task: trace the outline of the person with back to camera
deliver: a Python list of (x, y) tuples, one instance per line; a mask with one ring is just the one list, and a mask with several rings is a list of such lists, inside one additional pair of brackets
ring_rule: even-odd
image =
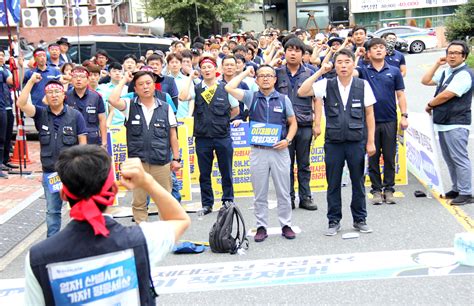
[[(128, 189), (142, 188), (148, 192), (157, 204), (161, 221), (153, 222), (143, 222), (136, 226), (126, 227), (115, 221), (107, 212), (108, 206), (112, 205), (118, 190), (111, 160), (106, 151), (95, 145), (85, 145), (71, 148), (60, 154), (56, 167), (62, 183), (61, 197), (71, 204), (71, 222), (56, 235), (34, 245), (27, 254), (25, 260), (25, 305), (61, 305), (76, 300), (83, 304), (95, 302), (100, 304), (155, 305), (156, 294), (151, 280), (150, 269), (156, 268), (165, 255), (171, 251), (174, 244), (190, 225), (190, 219), (184, 210), (171, 195), (157, 183), (151, 175), (145, 172), (139, 159), (134, 157), (123, 162), (121, 183)], [(112, 278), (107, 280), (107, 275)]]

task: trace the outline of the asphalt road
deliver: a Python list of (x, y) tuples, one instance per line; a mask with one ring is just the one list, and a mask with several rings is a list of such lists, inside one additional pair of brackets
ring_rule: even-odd
[[(308, 256), (408, 250), (438, 248), (452, 248), (455, 234), (469, 230), (459, 219), (474, 220), (474, 205), (467, 205), (456, 211), (450, 211), (436, 199), (422, 198), (415, 198), (413, 194), (415, 190), (425, 189), (413, 176), (409, 175), (409, 185), (396, 187), (405, 196), (398, 199), (398, 205), (368, 206), (368, 222), (375, 231), (370, 234), (361, 234), (358, 239), (342, 240), (340, 234), (331, 238), (323, 235), (327, 225), (325, 193), (315, 193), (314, 198), (319, 207), (318, 211), (311, 212), (299, 209), (293, 211), (293, 225), (300, 227), (302, 231), (295, 240), (289, 241), (278, 235), (272, 235), (265, 242), (257, 244), (251, 238), (249, 250), (243, 255), (215, 254), (209, 251), (193, 255), (169, 255), (163, 262), (163, 266), (206, 264), (213, 263)], [(403, 278), (391, 278), (372, 280), (342, 280), (330, 282), (290, 285), (283, 283), (277, 286), (258, 287), (211, 291), (204, 286), (201, 292), (166, 294), (161, 294), (158, 301), (163, 304), (253, 304), (349, 304), (380, 305), (419, 304), (442, 305), (449, 304), (466, 305), (471, 304), (474, 297), (474, 274)], [(420, 84), (421, 74), (442, 52), (430, 52), (417, 55), (407, 55), (408, 74), (405, 80), (410, 111), (423, 111), (424, 106), (433, 93), (434, 88), (428, 88)], [(207, 241), (209, 230), (216, 217), (216, 212), (201, 219), (191, 213), (192, 225), (182, 238), (196, 241)], [(20, 252), (7, 268), (0, 273), (0, 278), (23, 278), (23, 263), (25, 252)], [(342, 233), (351, 231), (352, 221), (350, 215), (350, 186), (343, 188), (343, 208)], [(253, 214), (251, 198), (241, 198), (236, 201), (241, 208), (248, 227), (253, 227), (255, 220)], [(272, 209), (269, 214), (271, 226), (278, 226), (276, 210)], [(36, 233), (36, 240), (42, 239), (44, 228), (40, 227)], [(275, 192), (271, 185), (270, 200), (275, 200)], [(128, 218), (119, 220), (125, 224), (132, 224)], [(199, 199), (199, 194), (192, 194), (195, 200)], [(384, 254), (377, 261), (384, 261)], [(470, 152), (473, 152), (471, 139)]]

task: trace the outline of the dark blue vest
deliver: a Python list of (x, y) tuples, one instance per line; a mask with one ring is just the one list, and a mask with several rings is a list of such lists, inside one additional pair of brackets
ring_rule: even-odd
[(83, 116), (84, 120), (86, 124), (87, 138), (87, 144), (101, 144), (101, 139), (99, 129), (99, 125), (98, 110), (99, 108), (98, 103), (102, 103), (102, 101), (99, 94), (93, 90), (87, 89), (86, 94), (88, 95), (86, 99), (86, 105), (82, 108), (74, 102), (76, 98), (72, 96), (76, 94), (74, 89), (73, 89), (67, 93), (67, 97), (65, 101), (69, 106), (79, 111)]
[(311, 71), (304, 67), (305, 71), (296, 76), (295, 85), (296, 86), (292, 86), (289, 77), (287, 73), (286, 68), (278, 69), (277, 72), (277, 83), (275, 86), (276, 90), (280, 93), (288, 96), (292, 104), (295, 114), (298, 126), (305, 127), (311, 127), (313, 122), (312, 103), (312, 97), (299, 97), (297, 94), (298, 90), (306, 79), (311, 76)]
[(458, 124), (461, 125), (471, 125), (471, 110), (472, 98), (474, 83), (474, 72), (465, 65), (452, 73), (444, 83), (443, 82), (445, 78), (445, 72), (443, 72), (435, 93), (436, 96), (446, 89), (456, 74), (462, 71), (467, 71), (470, 75), (472, 84), (470, 90), (460, 97), (456, 96), (444, 103), (433, 108), (433, 121), (435, 124), (452, 125)]
[(204, 90), (201, 83), (195, 86), (195, 108), (193, 113), (194, 119), (194, 128), (193, 137), (222, 138), (230, 137), (230, 117), (231, 107), (229, 102), (228, 95), (224, 88), (224, 84), (220, 83), (217, 87), (216, 91), (210, 103), (208, 104), (201, 95)]
[(129, 157), (136, 157), (140, 158), (142, 162), (154, 165), (164, 165), (170, 162), (171, 151), (170, 148), (170, 124), (168, 116), (169, 106), (166, 102), (157, 99), (158, 106), (154, 110), (149, 126), (147, 126), (142, 108), (138, 101), (138, 96), (130, 105), (129, 116), (125, 122), (127, 138), (128, 154)]
[(43, 172), (55, 172), (55, 164), (60, 153), (63, 150), (78, 144), (77, 125), (76, 118), (78, 111), (64, 104), (64, 108), (60, 124), (57, 130), (55, 130), (53, 119), (55, 115), (50, 112), (49, 108), (37, 108), (37, 111), (41, 111), (40, 121), (38, 125), (40, 128), (39, 132), (40, 150), (40, 156)]
[(30, 251), (30, 263), (32, 270), (42, 289), (46, 305), (54, 305), (54, 298), (49, 280), (48, 271), (45, 265), (58, 262), (69, 261), (111, 253), (129, 249), (133, 249), (138, 279), (141, 305), (155, 305), (155, 301), (151, 294), (150, 283), (150, 268), (146, 241), (142, 231), (138, 226), (125, 227), (110, 218), (106, 217), (106, 225), (110, 232), (109, 237), (95, 236), (92, 228), (88, 223), (72, 220), (65, 228), (55, 235), (33, 246)]
[[(281, 138), (280, 140), (286, 138), (287, 134), (287, 117), (285, 100), (285, 96), (275, 91), (272, 93), (268, 102), (265, 96), (259, 91), (254, 93), (253, 98), (249, 111), (249, 115), (250, 121), (254, 122), (269, 123), (283, 126), (282, 127)], [(273, 111), (277, 108), (281, 110), (281, 112), (277, 112)]]
[(8, 74), (5, 69), (7, 69), (5, 66), (4, 67), (0, 67), (0, 69), (4, 69), (0, 72), (0, 110), (4, 110), (8, 107), (12, 107), (12, 101), (10, 91), (10, 89), (7, 83)]
[(355, 142), (365, 140), (367, 136), (365, 113), (364, 92), (364, 81), (358, 78), (353, 78), (345, 111), (338, 88), (337, 78), (327, 79), (326, 96), (324, 99), (324, 106), (326, 118), (326, 122), (325, 141), (329, 143)]

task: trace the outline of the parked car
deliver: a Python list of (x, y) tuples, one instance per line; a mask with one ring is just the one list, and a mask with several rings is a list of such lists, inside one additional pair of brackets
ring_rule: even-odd
[(380, 37), (383, 33), (391, 32), (395, 33), (398, 37), (406, 40), (408, 44), (408, 51), (411, 53), (420, 53), (427, 49), (435, 48), (437, 45), (436, 31), (432, 28), (426, 29), (408, 26), (398, 26), (394, 27), (388, 27), (380, 29), (374, 32), (374, 36)]

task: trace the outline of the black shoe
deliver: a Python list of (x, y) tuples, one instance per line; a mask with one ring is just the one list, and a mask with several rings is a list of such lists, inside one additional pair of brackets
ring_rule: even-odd
[(300, 208), (308, 210), (313, 211), (318, 209), (317, 205), (314, 202), (313, 204), (313, 200), (311, 197), (307, 197), (302, 200), (300, 200), (299, 207)]
[(463, 205), (472, 203), (472, 195), (458, 195), (457, 197), (453, 199), (450, 203), (452, 205)]
[(448, 192), (443, 196), (443, 198), (448, 199), (454, 199), (459, 196), (459, 192), (457, 192), (452, 190)]
[(6, 167), (13, 169), (17, 169), (20, 167), (17, 165), (13, 164), (9, 162), (8, 162), (4, 164)]
[(212, 213), (212, 207), (208, 206), (203, 206), (202, 209), (198, 210), (197, 214), (203, 216), (211, 213)]
[(2, 164), (0, 167), (0, 171), (7, 171), (7, 172), (11, 169), (6, 166)]

